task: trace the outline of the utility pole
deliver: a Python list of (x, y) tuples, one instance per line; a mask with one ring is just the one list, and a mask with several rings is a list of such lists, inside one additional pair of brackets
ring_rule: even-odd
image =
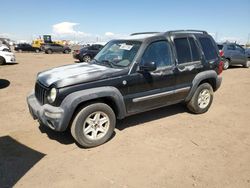
[(250, 33), (248, 33), (248, 36), (247, 45), (250, 45)]

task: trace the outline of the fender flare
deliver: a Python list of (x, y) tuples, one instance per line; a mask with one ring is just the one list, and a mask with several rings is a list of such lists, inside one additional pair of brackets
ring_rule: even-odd
[(87, 101), (103, 98), (109, 98), (116, 105), (117, 113), (117, 118), (120, 119), (124, 118), (126, 115), (126, 109), (123, 97), (118, 89), (114, 87), (108, 86), (106, 87), (101, 87), (83, 90), (81, 91), (74, 92), (68, 95), (62, 102), (60, 106), (64, 111), (64, 113), (68, 115), (67, 116), (64, 123), (66, 125), (68, 125), (78, 105), (84, 102), (89, 102)]
[(193, 80), (192, 82), (192, 86), (190, 91), (188, 95), (185, 100), (185, 102), (186, 102), (190, 101), (197, 88), (202, 81), (208, 79), (214, 79), (215, 83), (215, 87), (214, 89), (215, 91), (219, 88), (221, 83), (221, 79), (218, 79), (218, 75), (217, 75), (216, 71), (212, 70), (207, 70), (209, 71), (205, 71), (197, 74)]

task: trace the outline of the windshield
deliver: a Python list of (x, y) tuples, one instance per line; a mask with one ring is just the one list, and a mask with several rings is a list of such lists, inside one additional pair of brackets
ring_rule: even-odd
[(140, 47), (141, 43), (142, 42), (136, 41), (126, 41), (115, 40), (111, 41), (96, 55), (94, 61), (97, 63), (101, 64), (108, 65), (114, 68), (124, 68), (129, 66), (132, 62)]

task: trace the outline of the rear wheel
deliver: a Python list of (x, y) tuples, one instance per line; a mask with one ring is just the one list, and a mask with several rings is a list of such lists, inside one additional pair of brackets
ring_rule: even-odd
[(210, 107), (212, 103), (213, 99), (213, 89), (209, 83), (204, 83), (199, 86), (198, 87), (195, 92), (193, 96), (189, 102), (187, 104), (188, 109), (192, 112), (198, 114), (205, 113)]
[(116, 117), (111, 107), (106, 104), (102, 103), (94, 103), (82, 108), (76, 115), (73, 121), (71, 128), (71, 133), (75, 140), (82, 146), (87, 148), (92, 147), (94, 147), (100, 145), (104, 143), (112, 136), (115, 126), (116, 121)]
[(250, 61), (248, 61), (242, 66), (245, 68), (249, 68), (250, 66)]
[(88, 55), (86, 55), (82, 58), (82, 62), (90, 62), (91, 61), (91, 57)]
[(2, 57), (0, 57), (0, 65), (2, 65), (6, 63), (5, 59)]
[(228, 69), (230, 65), (230, 61), (227, 59), (225, 59), (224, 62), (223, 69), (226, 70)]
[(65, 50), (64, 53), (67, 54), (69, 53), (69, 50)]

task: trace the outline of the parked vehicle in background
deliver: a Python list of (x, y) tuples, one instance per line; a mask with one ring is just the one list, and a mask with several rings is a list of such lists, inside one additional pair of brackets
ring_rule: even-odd
[(246, 56), (248, 59), (249, 62), (250, 60), (250, 48), (246, 48), (245, 50), (246, 54)]
[(193, 113), (199, 114), (204, 113), (209, 109), (212, 103), (215, 91), (220, 87), (222, 79), (220, 75), (223, 69), (223, 64), (220, 59), (218, 49), (216, 44), (212, 37), (205, 31), (184, 30), (182, 31), (171, 31), (162, 33), (146, 34), (135, 34), (129, 38), (119, 39), (110, 41), (95, 57), (90, 63), (78, 64), (64, 66), (52, 69), (38, 74), (34, 92), (27, 97), (27, 100), (31, 115), (47, 126), (56, 131), (64, 131), (70, 127), (72, 135), (79, 144), (85, 147), (93, 147), (104, 143), (112, 136), (116, 123), (116, 119), (122, 119), (130, 115), (181, 102), (186, 104), (189, 110)]
[(46, 54), (59, 53), (63, 53), (67, 54), (71, 52), (71, 50), (68, 46), (64, 46), (59, 44), (52, 43), (50, 44), (46, 44), (42, 45), (42, 49)]
[(248, 68), (250, 65), (246, 56), (246, 54), (245, 49), (241, 46), (235, 43), (223, 43), (221, 44), (217, 44), (217, 45), (219, 49), (221, 57), (222, 56), (224, 63), (223, 69), (225, 70), (229, 68), (229, 66), (233, 65), (237, 65), (239, 64), (246, 68)]
[(15, 63), (16, 60), (15, 57), (14, 53), (11, 52), (9, 48), (3, 47), (5, 48), (0, 47), (0, 65), (2, 65), (8, 63)]
[(103, 45), (99, 44), (92, 44), (94, 45), (86, 46), (85, 46), (79, 50), (74, 50), (73, 53), (73, 58), (74, 58), (80, 61), (81, 62), (90, 62), (103, 47)]
[(0, 51), (2, 51), (11, 52), (10, 48), (6, 45), (2, 44), (0, 44)]
[(15, 51), (22, 52), (34, 52), (38, 53), (42, 50), (40, 48), (34, 47), (32, 45), (25, 43), (20, 43), (22, 44), (17, 44), (14, 49)]

